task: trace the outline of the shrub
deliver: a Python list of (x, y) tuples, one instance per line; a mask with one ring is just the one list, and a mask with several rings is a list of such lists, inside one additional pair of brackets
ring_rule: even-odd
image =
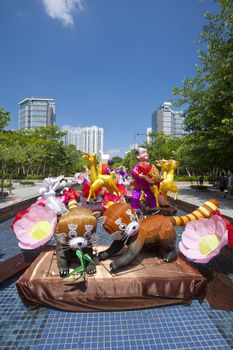
[(40, 180), (44, 179), (44, 176), (43, 175), (33, 174), (28, 174), (26, 177), (27, 180)]
[(19, 185), (32, 185), (32, 186), (36, 184), (32, 181), (23, 181), (19, 183), (21, 184)]
[(194, 182), (198, 180), (198, 176), (194, 176), (182, 175), (178, 176), (180, 175), (175, 175), (174, 181), (185, 181)]
[(206, 186), (195, 185), (191, 185), (191, 188), (196, 190), (207, 191), (208, 191), (208, 187)]
[(3, 187), (6, 188), (12, 188), (13, 186), (13, 184), (9, 182), (4, 182)]

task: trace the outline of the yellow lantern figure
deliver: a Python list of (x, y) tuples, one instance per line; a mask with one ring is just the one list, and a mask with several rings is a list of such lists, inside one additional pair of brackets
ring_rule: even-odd
[(118, 189), (116, 183), (115, 176), (114, 172), (112, 172), (108, 175), (104, 174), (100, 174), (97, 169), (97, 165), (98, 159), (97, 155), (93, 153), (89, 154), (85, 153), (84, 152), (83, 157), (88, 163), (90, 171), (91, 186), (89, 192), (88, 199), (87, 197), (87, 202), (89, 202), (91, 197), (93, 196), (94, 200), (96, 200), (96, 191), (101, 188), (103, 187), (107, 189), (111, 194), (116, 193), (117, 195), (119, 194)]
[(174, 200), (177, 200), (177, 195), (178, 197), (179, 190), (178, 186), (174, 183), (174, 173), (178, 165), (176, 161), (172, 159), (168, 160), (161, 160), (157, 162), (157, 166), (162, 168), (162, 175), (164, 179), (161, 183), (159, 189), (158, 196), (161, 191), (163, 195), (167, 205), (169, 204), (168, 199), (168, 197), (172, 191), (174, 194)]

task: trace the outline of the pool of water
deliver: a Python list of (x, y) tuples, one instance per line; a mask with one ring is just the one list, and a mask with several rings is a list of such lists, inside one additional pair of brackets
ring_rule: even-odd
[[(20, 274), (0, 284), (0, 349), (77, 349), (98, 349), (102, 350), (113, 349), (165, 349), (233, 349), (233, 312), (212, 309), (206, 300), (201, 304), (195, 299), (190, 306), (179, 305), (131, 311), (98, 312), (92, 313), (59, 311), (48, 307), (43, 307), (33, 310), (25, 306), (18, 295), (15, 283)], [(8, 220), (0, 225), (0, 261), (4, 261), (20, 252), (14, 232), (10, 228), (12, 220)], [(109, 243), (109, 237), (99, 229), (100, 244)], [(183, 228), (176, 227), (178, 244)], [(36, 256), (41, 250), (32, 253)], [(179, 215), (184, 214), (179, 211)]]

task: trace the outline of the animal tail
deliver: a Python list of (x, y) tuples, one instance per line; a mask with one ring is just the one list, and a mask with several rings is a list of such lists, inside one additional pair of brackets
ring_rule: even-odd
[(196, 210), (189, 214), (185, 216), (174, 216), (170, 217), (170, 220), (174, 226), (184, 226), (190, 221), (199, 220), (197, 219), (204, 218), (209, 218), (215, 210), (217, 210), (219, 206), (219, 202), (217, 200), (213, 199), (210, 199), (207, 201), (201, 206)]
[(75, 208), (78, 208), (79, 207), (77, 201), (75, 199), (71, 199), (70, 201), (69, 199), (68, 205), (68, 209), (71, 210)]

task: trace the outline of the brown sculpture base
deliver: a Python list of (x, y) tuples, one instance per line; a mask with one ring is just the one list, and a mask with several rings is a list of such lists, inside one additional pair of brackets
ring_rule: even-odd
[(170, 206), (163, 206), (165, 207), (160, 207), (160, 212), (159, 214), (166, 216), (172, 216), (176, 215), (177, 211), (177, 208)]
[(80, 206), (84, 208), (90, 209), (93, 212), (98, 212), (102, 213), (103, 211), (102, 203), (102, 199), (98, 199), (97, 201), (94, 201), (92, 198), (89, 203), (87, 202), (86, 198), (81, 197), (80, 200)]
[[(97, 273), (93, 276), (88, 276), (85, 281), (76, 281), (74, 276), (64, 279), (59, 276), (53, 247), (47, 247), (37, 258), (18, 280), (16, 284), (19, 293), (23, 301), (28, 305), (36, 307), (44, 305), (51, 306), (60, 309), (72, 311), (100, 311), (123, 310), (137, 309), (174, 304), (190, 304), (193, 298), (204, 298), (206, 292), (207, 280), (196, 270), (180, 255), (174, 263), (166, 263), (162, 260), (152, 256), (147, 253), (140, 253), (135, 261), (126, 268), (115, 275), (110, 273), (109, 268), (110, 260), (103, 261), (97, 267)], [(102, 246), (97, 248), (100, 252), (106, 248)]]
[[(160, 209), (159, 213), (160, 215), (169, 216), (174, 216), (176, 214), (177, 210), (177, 208), (173, 207), (169, 205), (170, 206), (162, 206), (158, 209)], [(140, 208), (143, 213), (144, 214), (149, 216), (150, 215), (155, 215), (157, 214), (152, 214), (149, 208), (142, 203), (140, 206)]]

